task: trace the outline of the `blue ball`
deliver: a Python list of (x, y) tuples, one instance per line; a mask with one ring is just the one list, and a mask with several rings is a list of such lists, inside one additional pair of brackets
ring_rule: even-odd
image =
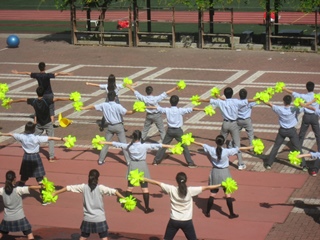
[(11, 48), (17, 48), (19, 46), (20, 40), (18, 36), (14, 35), (9, 35), (6, 42), (7, 42), (8, 47)]

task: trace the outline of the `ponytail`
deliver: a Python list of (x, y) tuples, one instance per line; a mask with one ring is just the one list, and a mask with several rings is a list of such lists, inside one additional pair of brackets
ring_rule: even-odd
[(221, 158), (222, 152), (222, 147), (224, 143), (225, 139), (222, 135), (218, 135), (215, 140), (217, 145), (216, 152), (217, 158), (220, 162)]
[(128, 146), (127, 145), (127, 150), (129, 150), (129, 149), (132, 145), (132, 144), (138, 140), (140, 141), (141, 139), (141, 135), (142, 135), (140, 130), (135, 130), (132, 134), (132, 140)]
[(178, 186), (178, 192), (180, 197), (184, 198), (187, 194), (188, 191), (186, 183), (187, 179), (187, 177), (185, 173), (184, 172), (180, 172), (176, 175), (176, 179)]
[(116, 79), (114, 75), (112, 74), (110, 74), (108, 78), (108, 86), (107, 88), (108, 92), (115, 91), (116, 87)]
[(93, 170), (90, 170), (88, 180), (88, 186), (90, 187), (91, 191), (91, 192), (95, 189), (98, 184), (98, 180), (100, 175), (99, 171), (95, 169), (91, 169)]
[(6, 174), (6, 178), (5, 185), (4, 189), (6, 194), (10, 196), (13, 191), (14, 186), (13, 183), (16, 178), (15, 172), (11, 171), (8, 171)]

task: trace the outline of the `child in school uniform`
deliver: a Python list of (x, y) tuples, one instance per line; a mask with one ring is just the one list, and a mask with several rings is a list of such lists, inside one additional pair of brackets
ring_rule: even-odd
[(50, 140), (65, 141), (64, 138), (44, 136), (34, 135), (35, 129), (35, 124), (31, 122), (27, 122), (25, 126), (25, 130), (23, 134), (13, 133), (0, 133), (0, 136), (9, 136), (13, 137), (16, 141), (20, 142), (24, 151), (24, 153), (20, 169), (20, 173), (21, 177), (20, 180), (19, 185), (24, 186), (25, 182), (30, 178), (36, 178), (36, 179), (40, 186), (43, 179), (46, 174), (41, 158), (39, 154), (40, 144), (47, 142)]
[(10, 232), (22, 232), (29, 240), (34, 239), (31, 226), (29, 222), (25, 216), (23, 208), (22, 197), (23, 195), (30, 194), (30, 189), (40, 189), (42, 186), (35, 186), (15, 187), (16, 183), (16, 174), (12, 171), (8, 171), (6, 174), (5, 186), (0, 188), (0, 196), (2, 196), (4, 205), (4, 218), (0, 225), (0, 239), (5, 235), (6, 235)]
[(116, 189), (105, 186), (98, 183), (100, 174), (98, 170), (92, 169), (89, 173), (88, 180), (88, 184), (69, 185), (53, 193), (53, 197), (61, 193), (68, 192), (83, 193), (83, 205), (84, 217), (80, 228), (81, 230), (81, 235), (80, 240), (85, 240), (89, 237), (91, 233), (98, 233), (101, 240), (108, 240), (108, 226), (106, 221), (104, 205), (103, 196), (104, 195), (110, 196), (115, 195), (120, 198), (124, 198)]
[[(135, 130), (132, 135), (132, 140), (130, 144), (123, 143), (117, 142), (101, 142), (102, 144), (106, 144), (111, 145), (117, 148), (120, 148), (128, 152), (130, 159), (130, 164), (128, 165), (127, 178), (128, 178), (130, 172), (137, 169), (143, 172), (145, 177), (150, 178), (150, 173), (146, 161), (146, 155), (148, 150), (156, 150), (163, 147), (168, 148), (174, 146), (162, 144), (157, 144), (141, 143), (141, 131)], [(143, 193), (143, 197), (145, 205), (145, 214), (155, 211), (149, 207), (149, 195), (148, 184), (149, 183), (145, 182), (141, 184), (141, 188)], [(128, 187), (126, 193), (127, 196), (132, 195), (133, 185), (128, 180)]]

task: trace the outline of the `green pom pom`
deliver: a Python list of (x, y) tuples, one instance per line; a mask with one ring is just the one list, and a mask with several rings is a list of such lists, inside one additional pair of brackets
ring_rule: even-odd
[(288, 154), (288, 158), (291, 164), (296, 165), (300, 165), (302, 161), (302, 159), (301, 158), (297, 158), (297, 157), (300, 153), (300, 151), (292, 151)]
[(314, 94), (314, 98), (315, 98), (317, 103), (320, 104), (320, 93), (318, 94)]
[(8, 103), (13, 100), (10, 98), (6, 98), (2, 100), (2, 108), (3, 106), (6, 110), (7, 109), (11, 108), (11, 105)]
[(70, 93), (70, 94), (69, 98), (75, 102), (76, 102), (80, 101), (81, 97), (81, 94), (78, 92), (77, 91)]
[(216, 113), (212, 106), (213, 105), (209, 105), (204, 108), (205, 114), (211, 116), (215, 114)]
[(261, 139), (254, 139), (253, 141), (252, 139), (252, 144), (254, 148), (255, 149), (253, 149), (256, 154), (262, 154), (265, 147)]
[(211, 96), (214, 97), (218, 97), (216, 96), (220, 95), (220, 90), (216, 87), (215, 87), (211, 89)]
[(269, 102), (271, 98), (270, 99), (270, 95), (265, 91), (261, 91), (263, 92), (260, 92), (260, 100), (264, 102)]
[(128, 177), (128, 179), (133, 186), (140, 186), (140, 182), (143, 181), (144, 177), (144, 173), (142, 170), (140, 173), (138, 169), (136, 169), (131, 171), (130, 170)]
[(140, 101), (136, 101), (133, 106), (133, 109), (137, 112), (145, 112), (146, 108), (146, 106), (144, 102)]
[(196, 106), (200, 105), (201, 103), (200, 101), (199, 103), (200, 97), (197, 95), (193, 95), (190, 99), (192, 104)]
[(220, 184), (226, 189), (225, 193), (227, 194), (231, 194), (237, 190), (238, 189), (237, 182), (231, 178), (229, 177), (227, 178), (225, 178), (227, 179)]
[(8, 87), (7, 83), (0, 83), (0, 92), (1, 92), (5, 94), (9, 91), (9, 87)]
[(55, 190), (54, 182), (49, 181), (45, 176), (41, 182), (43, 186), (43, 189), (41, 190), (42, 198), (44, 203), (55, 203), (57, 201), (58, 197), (58, 196), (53, 197), (52, 194)]
[(64, 146), (68, 147), (66, 148), (71, 148), (75, 145), (76, 139), (76, 137), (74, 136), (68, 135), (66, 138), (66, 140)]
[(306, 102), (301, 98), (295, 98), (294, 102), (293, 103), (295, 107), (301, 107), (301, 105), (299, 104)]
[(257, 92), (253, 98), (254, 99), (255, 99), (257, 104), (260, 104), (261, 100), (260, 102), (260, 92)]
[(122, 205), (123, 203), (123, 207), (126, 211), (130, 212), (133, 211), (136, 207), (136, 199), (131, 195), (129, 196), (124, 198), (120, 198), (119, 201)]
[(0, 100), (2, 100), (6, 98), (6, 93), (0, 91)]
[(182, 90), (186, 88), (186, 84), (184, 80), (180, 80), (177, 84), (177, 85), (179, 88), (179, 90)]
[(275, 92), (278, 93), (282, 93), (283, 89), (284, 86), (285, 88), (285, 83), (283, 82), (277, 82), (275, 86)]
[(132, 85), (133, 83), (132, 79), (130, 79), (127, 77), (126, 76), (123, 80), (123, 87), (126, 87), (128, 85)]
[(95, 138), (92, 139), (92, 144), (94, 149), (95, 147), (97, 150), (101, 150), (103, 148), (104, 144), (100, 144), (100, 142), (106, 141), (105, 137), (102, 137), (98, 135), (96, 135)]
[(188, 145), (186, 146), (192, 145), (190, 144), (194, 142), (194, 138), (192, 137), (192, 133), (188, 133), (186, 134), (185, 134), (181, 136), (182, 142), (180, 142), (184, 145)]
[(175, 145), (174, 146), (174, 147), (170, 149), (173, 154), (177, 154), (181, 155), (184, 149), (182, 146), (182, 143), (178, 142), (180, 143), (178, 143)]
[(81, 111), (81, 107), (83, 106), (83, 102), (77, 101), (79, 102), (74, 102), (73, 105), (75, 111)]
[(275, 89), (271, 87), (268, 88), (264, 91), (269, 94), (270, 98), (272, 98), (275, 93)]

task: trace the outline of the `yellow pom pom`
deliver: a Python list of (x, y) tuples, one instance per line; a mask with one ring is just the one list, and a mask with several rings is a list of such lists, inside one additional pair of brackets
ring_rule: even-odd
[(216, 96), (220, 95), (220, 90), (216, 87), (215, 87), (211, 89), (211, 96), (214, 97), (218, 97)]
[(78, 92), (77, 91), (70, 93), (70, 97), (69, 95), (70, 100), (72, 100), (76, 102), (80, 101), (81, 97), (81, 94)]
[(73, 106), (75, 110), (76, 111), (81, 111), (81, 107), (83, 106), (83, 102), (78, 101), (80, 102), (75, 102), (74, 101)]
[(193, 105), (197, 106), (201, 104), (201, 102), (199, 102), (200, 98), (198, 95), (193, 95), (190, 99)]
[(76, 137), (74, 136), (68, 135), (66, 138), (66, 140), (64, 146), (68, 147), (66, 148), (71, 148), (75, 145), (76, 139)]
[(300, 153), (300, 151), (292, 151), (288, 154), (288, 158), (291, 164), (296, 165), (300, 165), (302, 161), (302, 159), (301, 158), (297, 158), (297, 157)]
[(283, 91), (283, 87), (285, 87), (285, 83), (283, 82), (277, 82), (275, 86), (275, 92), (277, 93), (281, 93)]
[(252, 144), (254, 148), (254, 152), (257, 154), (262, 154), (265, 147), (261, 139), (254, 139), (253, 141), (252, 139)]
[(100, 142), (102, 142), (106, 141), (105, 137), (102, 137), (98, 135), (96, 135), (95, 138), (92, 139), (92, 144), (94, 149), (95, 147), (97, 150), (101, 150), (103, 148), (104, 144), (100, 144)]
[(137, 112), (145, 112), (146, 108), (146, 106), (144, 102), (140, 101), (136, 101), (133, 106), (133, 109)]
[(186, 88), (186, 84), (184, 80), (180, 80), (177, 84), (177, 85), (179, 88), (179, 90), (182, 90)]
[(174, 147), (170, 149), (173, 154), (177, 154), (181, 155), (184, 149), (182, 146), (182, 143), (178, 142), (180, 143), (177, 143)]
[(209, 105), (204, 108), (205, 114), (211, 116), (215, 114), (216, 113), (212, 106), (213, 105)]
[(3, 98), (2, 106), (7, 109), (11, 108), (11, 105), (8, 103), (13, 100), (10, 98), (5, 98), (4, 100)]
[(185, 134), (181, 136), (182, 142), (180, 142), (184, 145), (188, 145), (186, 146), (192, 145), (190, 144), (194, 142), (194, 138), (192, 137), (192, 133), (188, 133), (186, 134)]
[(123, 87), (126, 87), (128, 85), (132, 85), (133, 83), (132, 79), (130, 79), (127, 77), (126, 76), (123, 80)]

